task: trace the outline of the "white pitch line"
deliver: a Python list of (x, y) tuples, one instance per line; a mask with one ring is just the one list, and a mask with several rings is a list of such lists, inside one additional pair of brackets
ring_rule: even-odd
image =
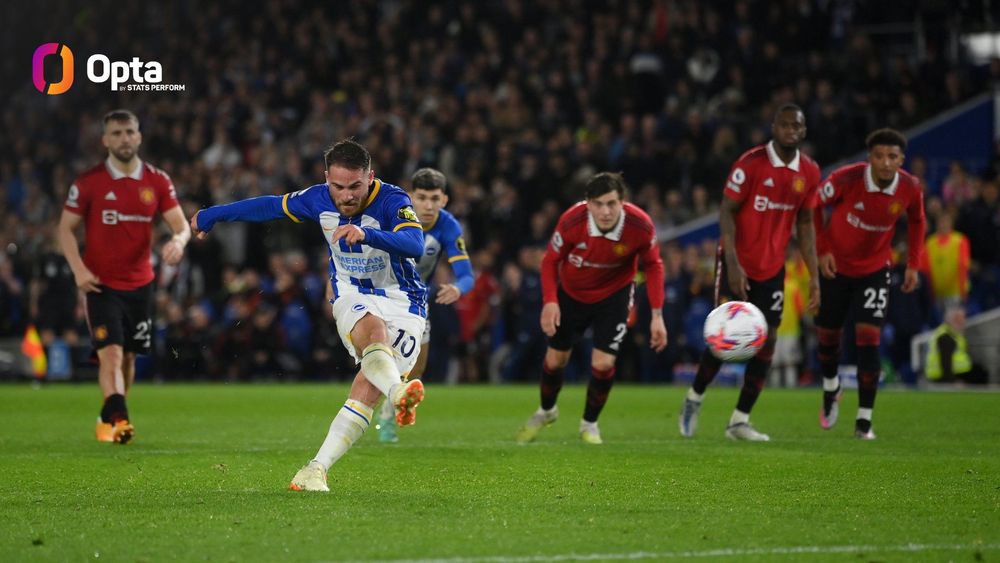
[(910, 544), (882, 546), (870, 545), (798, 546), (744, 549), (738, 548), (724, 548), (696, 551), (609, 553), (576, 553), (552, 555), (520, 556), (488, 556), (421, 559), (404, 559), (380, 560), (380, 563), (539, 563), (569, 561), (670, 559), (704, 558), (711, 557), (740, 557), (762, 555), (834, 554), (881, 552), (970, 551), (991, 551), (1000, 550), (1000, 544)]

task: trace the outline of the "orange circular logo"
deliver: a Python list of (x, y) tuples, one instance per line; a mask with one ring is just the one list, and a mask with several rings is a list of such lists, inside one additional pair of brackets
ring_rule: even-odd
[(102, 325), (95, 328), (94, 333), (94, 338), (99, 341), (102, 341), (108, 338), (108, 333), (107, 328), (103, 325)]
[(802, 193), (805, 187), (805, 178), (797, 176), (793, 180), (793, 184), (792, 186), (794, 191), (798, 193)]
[(893, 201), (889, 207), (889, 213), (892, 215), (899, 215), (902, 210), (902, 206), (901, 202), (897, 201)]
[(154, 192), (150, 187), (144, 187), (140, 189), (140, 199), (143, 204), (149, 205), (153, 204), (155, 200), (155, 196)]
[(615, 244), (613, 247), (613, 252), (618, 255), (621, 256), (625, 255), (627, 249), (626, 245), (622, 244)]

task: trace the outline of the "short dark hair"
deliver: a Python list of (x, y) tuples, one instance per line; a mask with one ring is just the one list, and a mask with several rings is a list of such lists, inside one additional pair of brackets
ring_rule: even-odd
[(869, 134), (866, 139), (866, 147), (870, 150), (877, 145), (898, 146), (901, 152), (905, 152), (907, 145), (907, 139), (903, 134), (896, 130), (889, 128), (883, 128), (874, 131)]
[(433, 168), (426, 167), (417, 170), (413, 175), (411, 179), (412, 189), (433, 190), (440, 190), (447, 193), (447, 180), (444, 174), (438, 170)]
[(134, 121), (138, 124), (139, 122), (138, 117), (132, 111), (124, 109), (115, 109), (105, 114), (103, 118), (103, 125), (106, 126), (109, 122), (113, 121), (117, 122)]
[(788, 111), (794, 111), (798, 113), (804, 114), (803, 110), (797, 104), (791, 103), (784, 103), (776, 110), (775, 114), (775, 118), (782, 113)]
[(586, 184), (584, 188), (584, 195), (586, 199), (594, 199), (612, 191), (616, 191), (621, 199), (625, 198), (627, 189), (625, 181), (622, 173), (602, 172), (593, 176)]
[(334, 165), (353, 170), (369, 170), (371, 163), (371, 158), (369, 152), (359, 143), (350, 138), (339, 141), (324, 152), (324, 159), (327, 170)]

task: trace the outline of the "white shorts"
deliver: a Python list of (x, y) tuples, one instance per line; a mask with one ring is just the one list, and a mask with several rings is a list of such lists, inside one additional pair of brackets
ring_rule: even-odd
[(341, 340), (356, 362), (360, 362), (361, 350), (356, 350), (352, 342), (350, 334), (357, 322), (367, 314), (380, 318), (387, 324), (389, 343), (394, 350), (396, 363), (401, 375), (405, 376), (412, 370), (420, 351), (425, 325), (424, 318), (409, 312), (409, 303), (403, 304), (380, 296), (349, 294), (337, 298), (333, 305), (333, 314)]

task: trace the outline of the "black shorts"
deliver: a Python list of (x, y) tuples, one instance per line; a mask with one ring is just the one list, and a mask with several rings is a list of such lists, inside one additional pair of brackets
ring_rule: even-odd
[(838, 273), (832, 280), (820, 276), (821, 303), (819, 312), (815, 320), (816, 325), (823, 328), (834, 329), (842, 328), (849, 313), (856, 323), (865, 323), (880, 327), (884, 324), (887, 308), (890, 280), (890, 271), (887, 267), (863, 277), (850, 277)]
[(593, 326), (593, 344), (594, 348), (616, 356), (627, 331), (628, 315), (633, 304), (634, 292), (634, 284), (630, 283), (604, 300), (590, 304), (580, 302), (567, 295), (560, 286), (558, 293), (558, 301), (560, 308), (560, 323), (554, 335), (549, 338), (549, 346), (555, 350), (570, 351), (589, 326)]
[(148, 355), (151, 349), (153, 290), (153, 282), (145, 286), (129, 291), (115, 290), (102, 285), (100, 293), (90, 292), (86, 294), (87, 315), (93, 346), (97, 350), (111, 344), (122, 345), (125, 351)]
[[(748, 278), (749, 290), (747, 296), (747, 300), (758, 308), (765, 316), (768, 326), (773, 328), (780, 325), (783, 309), (785, 270), (783, 265), (781, 269), (774, 277), (760, 281)], [(715, 301), (714, 306), (718, 306), (725, 302), (737, 299), (729, 286), (727, 275), (727, 270), (721, 246), (718, 246), (715, 269)]]

